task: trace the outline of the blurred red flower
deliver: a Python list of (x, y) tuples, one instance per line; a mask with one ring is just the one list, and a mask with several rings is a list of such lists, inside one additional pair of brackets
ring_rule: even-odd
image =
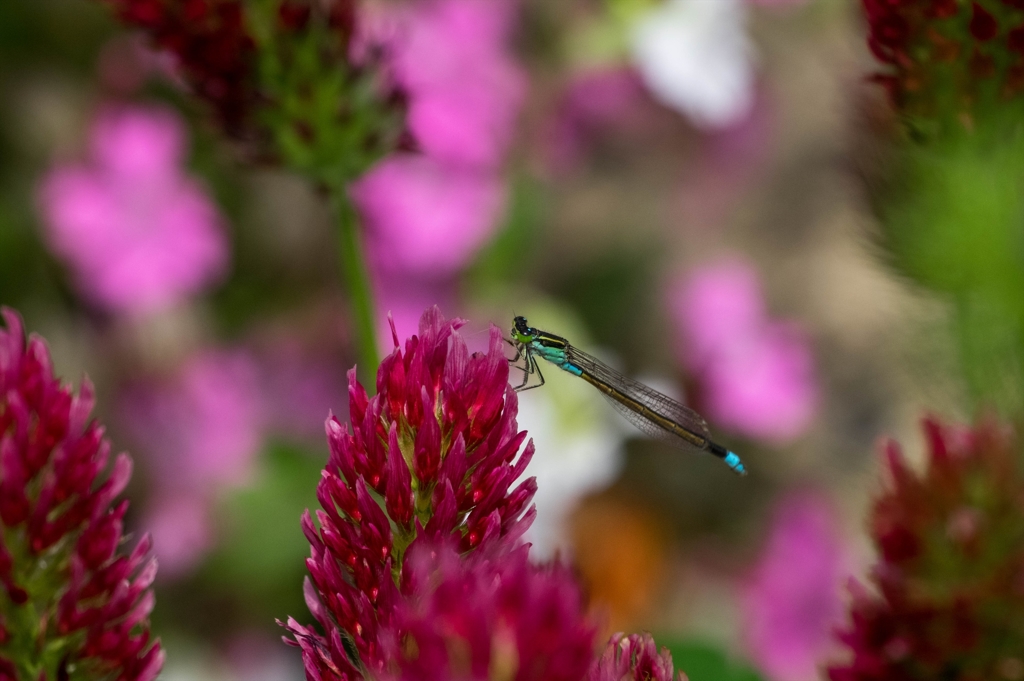
[(395, 335), (395, 351), (382, 362), (377, 374), (377, 394), (371, 399), (350, 371), (350, 430), (332, 416), (326, 423), (331, 455), (317, 491), (323, 510), (317, 511), (318, 531), (308, 511), (303, 518), (303, 529), (312, 546), (306, 594), (311, 611), (326, 633), (324, 637), (291, 621), (290, 628), (302, 650), (310, 679), (360, 678), (341, 641), (352, 643), (364, 668), (378, 674), (388, 662), (381, 646), (381, 630), (390, 624), (399, 600), (409, 587), (405, 575), (407, 550), (418, 540), (456, 543), (460, 551), (469, 551), (501, 540), (510, 544), (521, 536), (533, 518), (533, 509), (527, 510), (536, 487), (532, 477), (512, 487), (533, 455), (532, 442), (520, 451), (527, 435), (516, 428), (517, 397), (508, 384), (508, 368), (500, 332), (492, 327), (489, 353), (470, 355), (458, 331), (462, 320), (446, 321), (435, 307), (423, 315), (419, 332), (400, 347)]
[(1020, 38), (1024, 31), (1024, 12), (1017, 0), (976, 0), (970, 3), (951, 0), (861, 0), (869, 26), (868, 44), (873, 54), (885, 66), (873, 79), (886, 87), (895, 105), (902, 113), (921, 118), (950, 120), (969, 127), (981, 114), (998, 112), (1009, 100), (1024, 94), (1024, 52)]
[(1019, 624), (1024, 618), (1024, 480), (1019, 449), (1015, 439), (987, 420), (971, 430), (952, 428), (929, 419), (924, 425), (930, 449), (925, 472), (919, 476), (908, 468), (896, 443), (888, 443), (884, 453), (892, 479), (891, 488), (876, 500), (871, 517), (871, 531), (880, 555), (872, 574), (876, 592), (854, 583), (850, 621), (839, 637), (851, 652), (851, 659), (828, 670), (831, 681), (913, 681), (917, 679), (1011, 679), (1024, 677), (1024, 631)]
[(255, 73), (255, 44), (245, 25), (243, 3), (238, 0), (105, 0), (123, 23), (143, 29), (149, 34), (158, 48), (166, 50), (175, 56), (181, 75), (198, 96), (212, 105), (225, 129), (232, 133), (239, 132), (256, 98)]

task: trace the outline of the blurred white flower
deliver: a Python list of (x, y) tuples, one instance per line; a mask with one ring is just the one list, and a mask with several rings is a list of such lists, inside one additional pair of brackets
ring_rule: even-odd
[(599, 393), (587, 385), (563, 386), (562, 381), (549, 379), (544, 388), (520, 394), (518, 419), (519, 427), (526, 430), (534, 441), (536, 452), (526, 471), (527, 476), (536, 476), (538, 485), (534, 500), (538, 516), (526, 534), (526, 540), (533, 544), (531, 555), (542, 560), (551, 558), (557, 550), (564, 552), (568, 549), (565, 533), (565, 522), (583, 496), (606, 487), (614, 481), (622, 467), (624, 434), (610, 406), (603, 404)]
[[(535, 441), (536, 453), (526, 471), (526, 476), (536, 476), (538, 487), (534, 500), (538, 515), (524, 538), (533, 544), (531, 555), (540, 560), (551, 558), (556, 551), (567, 552), (570, 548), (565, 526), (568, 517), (584, 496), (605, 488), (617, 478), (624, 462), (624, 441), (631, 428), (591, 385), (550, 365), (541, 364), (547, 381), (543, 388), (519, 393), (518, 425)], [(572, 313), (542, 304), (531, 309), (531, 319), (553, 319), (562, 320), (557, 331), (582, 342), (586, 334), (572, 319)], [(517, 384), (521, 378), (520, 372), (511, 371), (510, 382)]]
[(742, 0), (668, 0), (638, 19), (633, 31), (631, 51), (636, 66), (653, 95), (664, 104), (685, 114), (696, 126), (707, 129), (720, 129), (738, 123), (750, 112), (754, 101), (753, 47), (746, 32), (746, 3)]

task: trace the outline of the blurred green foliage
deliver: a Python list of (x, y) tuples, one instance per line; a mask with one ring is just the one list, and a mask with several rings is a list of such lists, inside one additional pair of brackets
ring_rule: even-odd
[(226, 497), (220, 507), (224, 539), (209, 561), (204, 577), (217, 591), (233, 591), (246, 603), (258, 610), (253, 613), (255, 621), (266, 621), (295, 612), (302, 607), (298, 586), (306, 574), (305, 559), (309, 553), (309, 545), (301, 531), (300, 518), (305, 510), (319, 508), (315, 492), (326, 457), (313, 455), (293, 446), (275, 444), (270, 447), (260, 462), (263, 469), (255, 483)]
[(689, 681), (764, 681), (762, 677), (750, 667), (732, 658), (721, 649), (709, 643), (685, 639), (681, 640), (665, 636), (656, 636), (655, 639), (659, 646), (667, 647), (671, 653), (676, 670), (686, 672)]
[(403, 120), (401, 107), (382, 98), (384, 84), (373, 68), (355, 67), (349, 59), (349, 38), (343, 27), (333, 26), (315, 10), (301, 29), (290, 28), (278, 19), (281, 2), (277, 0), (261, 0), (249, 4), (247, 15), (249, 27), (258, 44), (258, 79), (261, 97), (267, 101), (255, 114), (271, 136), (275, 153), (279, 154), (284, 165), (327, 187), (340, 187), (356, 178), (395, 147)]
[(926, 144), (909, 143), (900, 150), (889, 185), (875, 200), (889, 259), (897, 269), (920, 284), (946, 297), (952, 303), (954, 332), (960, 352), (960, 361), (975, 407), (993, 405), (1010, 414), (1019, 413), (1024, 379), (1024, 191), (1024, 130), (999, 127), (1005, 134), (980, 133), (963, 131), (931, 140)]
[[(276, 634), (275, 619), (305, 613), (300, 584), (306, 574), (305, 559), (309, 554), (309, 545), (301, 531), (300, 520), (303, 510), (318, 508), (315, 490), (325, 460), (298, 447), (278, 443), (270, 446), (260, 461), (262, 469), (251, 485), (226, 494), (218, 506), (217, 523), (219, 533), (217, 548), (204, 562), (201, 570), (190, 578), (163, 585), (158, 590), (159, 607), (153, 612), (157, 630), (187, 624), (190, 635), (207, 637), (216, 640), (237, 630), (261, 630)], [(196, 612), (208, 612), (215, 608), (217, 615), (194, 622)]]

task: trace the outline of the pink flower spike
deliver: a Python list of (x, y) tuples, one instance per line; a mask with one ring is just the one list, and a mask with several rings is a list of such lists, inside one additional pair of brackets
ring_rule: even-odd
[(842, 541), (835, 513), (829, 504), (815, 494), (797, 493), (784, 498), (776, 508), (766, 546), (744, 590), (743, 603), (743, 639), (750, 656), (771, 681), (807, 681), (818, 678), (818, 666), (832, 651), (832, 631), (841, 621), (843, 605), (841, 589), (847, 574), (847, 551)]
[(331, 456), (316, 493), (324, 510), (316, 513), (316, 525), (307, 513), (301, 525), (310, 543), (308, 602), (313, 617), (325, 628), (322, 634), (289, 626), (311, 678), (334, 679), (349, 663), (341, 639), (353, 641), (360, 663), (374, 678), (387, 679), (393, 668), (385, 652), (389, 640), (384, 633), (408, 604), (419, 573), (409, 571), (410, 555), (425, 546), (458, 546), (474, 552), (506, 551), (517, 542), (534, 515), (529, 505), (535, 490), (531, 480), (512, 488), (523, 471), (521, 447), (527, 435), (516, 428), (514, 395), (508, 387), (508, 361), (504, 358), (500, 331), (492, 327), (489, 353), (470, 355), (457, 329), (463, 321), (445, 319), (435, 307), (422, 314), (418, 334), (394, 349), (377, 370), (377, 395), (369, 398), (358, 384), (350, 387), (352, 423), (346, 427), (332, 417), (326, 424)]
[(151, 502), (141, 523), (155, 538), (157, 556), (162, 568), (162, 577), (174, 579), (192, 571), (214, 544), (214, 531), (206, 500), (186, 494), (178, 496), (159, 498)]
[(0, 580), (6, 592), (4, 611), (0, 618), (0, 679), (25, 679), (24, 670), (39, 670), (39, 679), (66, 679), (69, 667), (88, 678), (153, 679), (163, 661), (159, 641), (150, 642), (148, 618), (154, 602), (151, 586), (157, 565), (144, 562), (152, 549), (148, 537), (142, 537), (129, 556), (119, 555), (127, 500), (116, 501), (127, 485), (132, 463), (126, 454), (119, 455), (108, 472), (109, 444), (102, 439), (102, 426), (87, 419), (92, 400), (91, 388), (77, 398), (53, 376), (49, 353), (42, 339), (32, 337), (26, 347), (21, 322), (10, 309), (0, 309), (9, 327), (0, 329), (0, 500)]
[(182, 170), (186, 139), (183, 121), (171, 110), (159, 107), (105, 108), (96, 118), (91, 132), (90, 155), (86, 163), (59, 165), (43, 178), (38, 189), (38, 202), (48, 242), (56, 255), (66, 262), (80, 291), (95, 304), (116, 313), (143, 314), (165, 308), (201, 291), (219, 279), (227, 266), (228, 246), (221, 215), (202, 187)]
[(399, 604), (391, 624), (382, 632), (383, 650), (390, 664), (387, 672), (377, 677), (384, 681), (447, 681), (454, 678), (509, 678), (551, 681), (574, 681), (584, 678), (591, 663), (595, 628), (586, 618), (581, 593), (570, 572), (562, 566), (537, 567), (529, 563), (525, 546), (511, 552), (479, 552), (462, 559), (451, 546), (422, 544), (411, 549), (407, 560), (408, 596)]

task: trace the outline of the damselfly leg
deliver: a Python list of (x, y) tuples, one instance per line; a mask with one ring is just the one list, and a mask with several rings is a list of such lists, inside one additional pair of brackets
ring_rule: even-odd
[[(524, 370), (524, 378), (522, 383), (514, 389), (517, 393), (543, 386), (546, 382), (537, 362), (536, 357), (527, 347), (525, 351), (526, 367)], [(530, 379), (535, 373), (538, 378), (539, 382), (532, 385), (527, 385)]]
[[(516, 350), (516, 356), (508, 360), (512, 368), (516, 369), (523, 372), (523, 381), (513, 389), (518, 392), (539, 387), (545, 384), (545, 380), (540, 370), (535, 357), (528, 347), (512, 341), (508, 339), (503, 339)], [(534, 385), (528, 385), (530, 377), (535, 374), (539, 377), (539, 382)], [(518, 364), (519, 359), (523, 359), (523, 367)]]

